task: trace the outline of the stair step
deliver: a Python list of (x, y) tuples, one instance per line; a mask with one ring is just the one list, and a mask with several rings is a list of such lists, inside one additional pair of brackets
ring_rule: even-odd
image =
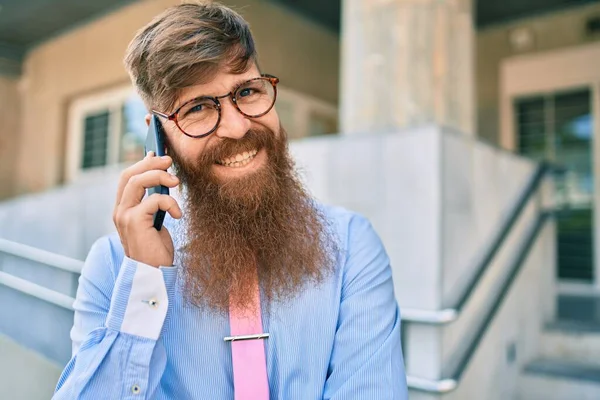
[(593, 322), (569, 321), (558, 321), (547, 324), (540, 338), (540, 356), (549, 359), (557, 359), (567, 361), (579, 361), (600, 366), (600, 324)]
[(559, 320), (566, 320), (586, 322), (600, 324), (600, 320), (598, 310), (600, 310), (600, 297), (597, 293), (593, 294), (580, 295), (559, 295), (557, 299), (557, 315)]
[(600, 322), (592, 321), (568, 320), (563, 319), (552, 322), (546, 324), (546, 329), (555, 331), (555, 330), (572, 332), (589, 333), (600, 333)]
[(525, 366), (525, 373), (530, 373), (551, 376), (568, 379), (573, 379), (598, 383), (600, 386), (600, 367), (585, 363), (552, 359), (541, 359), (532, 362)]
[(600, 366), (585, 363), (555, 359), (540, 359), (527, 364), (519, 378), (520, 399), (525, 400), (595, 400), (600, 399)]

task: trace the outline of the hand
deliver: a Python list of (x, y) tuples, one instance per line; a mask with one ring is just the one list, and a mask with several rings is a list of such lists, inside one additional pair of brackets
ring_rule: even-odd
[(172, 160), (169, 156), (155, 157), (151, 151), (145, 158), (128, 168), (121, 174), (113, 216), (113, 220), (119, 234), (126, 256), (137, 261), (156, 267), (173, 265), (174, 255), (174, 248), (171, 236), (164, 225), (160, 231), (156, 230), (153, 225), (153, 216), (160, 209), (166, 211), (175, 219), (181, 218), (182, 212), (178, 204), (174, 198), (168, 195), (155, 194), (143, 200), (147, 188), (160, 185), (172, 188), (179, 184), (179, 179), (165, 171), (172, 164)]

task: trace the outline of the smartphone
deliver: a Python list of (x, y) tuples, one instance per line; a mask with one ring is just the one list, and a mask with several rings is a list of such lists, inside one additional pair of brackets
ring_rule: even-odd
[[(164, 133), (162, 126), (158, 118), (154, 115), (152, 115), (145, 143), (145, 155), (150, 151), (154, 152), (155, 156), (164, 156), (166, 153), (166, 145)], [(156, 230), (161, 230), (166, 212), (162, 210), (158, 210), (154, 216), (153, 224)], [(161, 185), (149, 188), (147, 190), (148, 197), (149, 196), (155, 193), (164, 194), (169, 194), (169, 188)]]

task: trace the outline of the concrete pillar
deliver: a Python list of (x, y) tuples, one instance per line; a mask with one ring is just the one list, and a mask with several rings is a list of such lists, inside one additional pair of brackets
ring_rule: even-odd
[(340, 119), (341, 132), (345, 134), (368, 132), (388, 132), (429, 123), (434, 123), (456, 129), (472, 135), (475, 124), (474, 101), (474, 67), (473, 48), (474, 34), (472, 10), (472, 0), (342, 0), (342, 47)]
[(23, 52), (20, 48), (0, 42), (0, 201), (15, 194), (16, 181), (18, 175), (16, 165), (20, 142), (22, 135), (20, 129), (21, 113), (21, 103), (22, 101), (19, 86), (21, 71), (21, 63)]
[(0, 74), (0, 174), (0, 200), (12, 196), (14, 192), (15, 183), (17, 174), (15, 168), (16, 156), (18, 152), (21, 133), (19, 129), (20, 123), (20, 104), (21, 100), (18, 88), (18, 78), (13, 76), (8, 76)]

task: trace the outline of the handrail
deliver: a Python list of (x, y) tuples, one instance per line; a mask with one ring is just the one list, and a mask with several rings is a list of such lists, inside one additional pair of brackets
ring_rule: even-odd
[(525, 263), (527, 257), (541, 230), (549, 218), (554, 213), (551, 211), (543, 211), (538, 216), (521, 246), (517, 251), (516, 256), (511, 266), (509, 274), (502, 287), (492, 307), (481, 325), (464, 356), (460, 361), (453, 378), (459, 381), (473, 355), (487, 330), (501, 306), (516, 277)]
[(0, 253), (4, 253), (43, 264), (66, 271), (80, 274), (83, 266), (83, 261), (47, 251), (30, 246), (0, 238)]
[(453, 379), (444, 379), (436, 381), (422, 378), (419, 378), (411, 376), (407, 376), (407, 384), (410, 389), (417, 390), (424, 392), (444, 394), (455, 390), (458, 384), (457, 380)]
[[(36, 262), (65, 271), (80, 274), (83, 266), (83, 261), (47, 251), (23, 244), (14, 242), (0, 238), (0, 253), (6, 254)], [(62, 293), (50, 289), (4, 272), (0, 270), (0, 284), (10, 288), (69, 310), (73, 310), (73, 303), (75, 299)]]
[(452, 322), (458, 318), (458, 310), (449, 308), (447, 309), (433, 311), (429, 310), (402, 308), (401, 313), (402, 322), (419, 323), (424, 324), (443, 325)]
[(10, 288), (48, 302), (69, 310), (74, 310), (73, 307), (74, 298), (52, 290), (24, 279), (14, 276), (4, 272), (0, 271), (0, 284)]
[(427, 392), (441, 394), (447, 393), (452, 391), (456, 388), (470, 361), (474, 355), (482, 339), (493, 320), (504, 300), (514, 280), (520, 271), (528, 254), (540, 231), (553, 212), (549, 211), (545, 211), (540, 213), (518, 251), (510, 270), (510, 272), (484, 321), (483, 321), (470, 345), (458, 364), (454, 373), (450, 378), (445, 378), (438, 380), (433, 380), (407, 376), (407, 382), (410, 389)]
[(465, 286), (465, 290), (453, 306), (442, 310), (430, 310), (402, 308), (402, 320), (406, 322), (414, 323), (440, 325), (444, 325), (455, 321), (460, 315), (464, 307), (472, 296), (478, 284), (491, 264), (491, 262), (503, 244), (509, 233), (524, 210), (527, 203), (535, 192), (547, 173), (560, 170), (555, 166), (546, 162), (540, 163), (511, 210), (508, 217), (503, 224), (492, 241), (484, 256), (477, 267), (474, 274), (469, 283)]

